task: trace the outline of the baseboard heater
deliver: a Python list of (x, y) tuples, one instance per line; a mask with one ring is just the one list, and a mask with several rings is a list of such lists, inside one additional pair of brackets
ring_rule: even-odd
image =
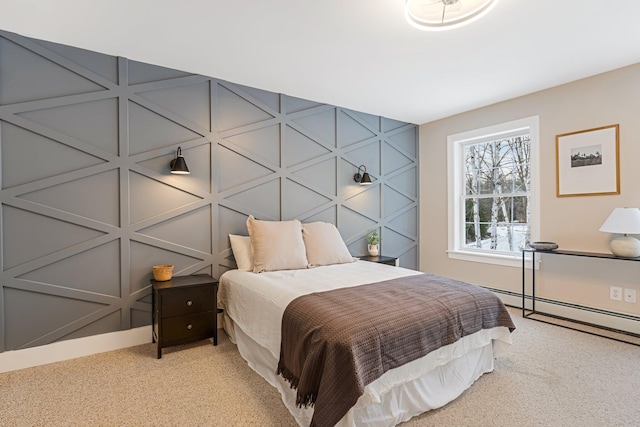
[[(542, 311), (536, 309), (535, 313), (532, 313), (527, 316), (528, 319), (534, 320), (607, 338), (622, 342), (640, 346), (640, 334), (591, 322), (584, 321)], [(547, 304), (591, 313), (602, 316), (607, 316), (627, 322), (637, 322), (640, 326), (640, 316), (625, 313), (621, 313), (577, 304), (554, 300), (537, 296), (535, 300), (537, 305), (542, 305)], [(495, 293), (515, 298), (519, 301), (522, 301), (522, 293), (510, 291), (483, 286), (485, 288)], [(597, 330), (599, 331), (588, 331), (583, 328), (565, 325), (549, 320), (531, 316), (541, 316), (547, 318), (570, 323)], [(512, 307), (522, 309), (522, 305), (506, 304)], [(526, 295), (524, 300), (531, 301), (533, 297)], [(607, 336), (605, 332), (609, 333)]]

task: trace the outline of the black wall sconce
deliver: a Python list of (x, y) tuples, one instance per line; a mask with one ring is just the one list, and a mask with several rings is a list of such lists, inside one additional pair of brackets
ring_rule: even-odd
[(173, 174), (191, 174), (188, 168), (185, 160), (181, 153), (181, 149), (179, 146), (177, 150), (177, 155), (175, 159), (171, 160), (170, 165), (172, 175)]
[[(358, 171), (354, 176), (354, 181), (361, 184), (362, 185), (368, 185), (372, 184), (372, 182), (369, 175), (366, 170), (366, 166), (363, 165), (359, 166)], [(360, 172), (362, 168), (363, 170), (362, 175)]]

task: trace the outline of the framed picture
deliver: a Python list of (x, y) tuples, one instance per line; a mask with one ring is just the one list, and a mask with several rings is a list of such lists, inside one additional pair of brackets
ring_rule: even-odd
[(556, 166), (557, 170), (556, 183), (557, 197), (604, 195), (620, 194), (619, 161), (619, 124), (607, 126), (564, 134), (556, 135)]

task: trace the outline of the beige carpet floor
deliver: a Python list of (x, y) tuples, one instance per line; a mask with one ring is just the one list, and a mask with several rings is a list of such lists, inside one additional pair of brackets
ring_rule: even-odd
[[(232, 343), (221, 333), (219, 346), (212, 346), (210, 340), (166, 349), (161, 360), (155, 358), (155, 345), (151, 344), (0, 374), (0, 426), (296, 426), (294, 421), (281, 402), (278, 393), (247, 366)], [(517, 329), (513, 334), (514, 345), (508, 355), (497, 359), (494, 372), (484, 375), (458, 399), (442, 408), (421, 415), (402, 425), (407, 427), (435, 426), (640, 426), (640, 347), (522, 318), (517, 310), (511, 310)]]

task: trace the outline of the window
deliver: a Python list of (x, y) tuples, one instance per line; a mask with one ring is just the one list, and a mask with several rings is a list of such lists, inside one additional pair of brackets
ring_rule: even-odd
[(508, 265), (519, 265), (522, 250), (531, 240), (537, 240), (539, 211), (538, 190), (538, 116), (528, 118), (454, 135), (448, 136), (449, 188), (449, 254), (451, 258)]

